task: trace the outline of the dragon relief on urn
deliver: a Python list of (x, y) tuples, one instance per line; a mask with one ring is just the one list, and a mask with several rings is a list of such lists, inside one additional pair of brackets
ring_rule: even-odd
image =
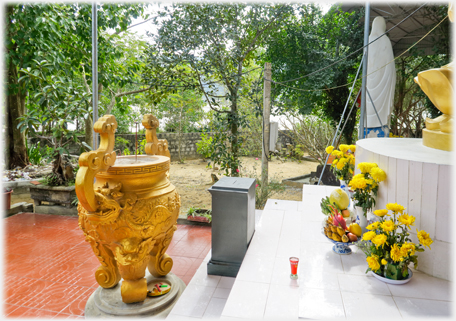
[(79, 163), (80, 167), (76, 179), (76, 191), (79, 201), (78, 210), (80, 227), (101, 264), (95, 273), (96, 280), (102, 288), (113, 288), (123, 279), (121, 286), (122, 302), (130, 303), (143, 301), (147, 295), (147, 282), (145, 278), (146, 267), (154, 277), (166, 276), (171, 270), (174, 261), (165, 253), (175, 232), (180, 206), (180, 198), (174, 187), (169, 181), (170, 154), (166, 140), (158, 140), (156, 136), (157, 118), (151, 115), (145, 115), (142, 122), (146, 129), (146, 155), (116, 157), (114, 150), (114, 135), (117, 125), (113, 115), (105, 115), (95, 123), (94, 130), (100, 134), (100, 146), (97, 150), (81, 154)]

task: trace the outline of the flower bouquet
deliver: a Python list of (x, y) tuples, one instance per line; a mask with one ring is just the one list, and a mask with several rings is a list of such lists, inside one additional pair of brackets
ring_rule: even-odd
[(356, 149), (356, 145), (352, 145), (340, 144), (339, 147), (339, 151), (332, 146), (328, 146), (326, 149), (326, 153), (334, 156), (335, 158), (332, 163), (331, 168), (332, 171), (339, 180), (349, 181), (353, 176), (354, 172), (355, 158), (354, 153)]
[[(396, 203), (388, 203), (385, 209), (377, 210), (373, 212), (381, 219), (367, 226), (368, 232), (364, 233), (362, 237), (363, 242), (357, 245), (366, 254), (368, 266), (366, 272), (371, 271), (383, 277), (395, 280), (403, 280), (407, 278), (409, 273), (408, 266), (412, 261), (416, 269), (418, 265), (416, 252), (424, 252), (424, 246), (429, 246), (434, 242), (424, 230), (417, 231), (417, 236), (420, 244), (411, 243), (409, 231), (410, 227), (414, 225), (415, 217), (404, 213), (404, 207)], [(387, 211), (392, 211), (392, 217), (387, 219), (386, 216), (391, 216)]]
[(360, 169), (361, 173), (353, 176), (351, 180), (348, 185), (354, 191), (353, 198), (356, 202), (356, 206), (362, 207), (365, 218), (367, 214), (367, 211), (372, 209), (375, 205), (375, 199), (377, 195), (378, 189), (378, 183), (386, 179), (386, 174), (383, 170), (378, 167), (376, 163), (371, 163), (363, 162), (358, 164), (358, 168)]

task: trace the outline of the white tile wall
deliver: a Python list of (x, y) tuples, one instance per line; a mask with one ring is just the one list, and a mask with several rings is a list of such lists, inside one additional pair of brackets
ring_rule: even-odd
[(410, 165), (409, 171), (410, 173), (409, 178), (408, 207), (406, 212), (411, 215), (415, 216), (416, 220), (415, 221), (415, 226), (420, 230), (421, 222), (421, 204), (422, 182), (422, 173), (423, 163), (414, 161), (411, 161), (409, 167)]
[(356, 153), (356, 165), (361, 162), (378, 160), (377, 164), (387, 173), (387, 179), (380, 184), (376, 208), (385, 208), (387, 203), (398, 203), (404, 206), (408, 214), (415, 216), (415, 225), (411, 231), (411, 235), (416, 235), (415, 228), (428, 232), (434, 241), (432, 252), (419, 253), (419, 269), (434, 276), (452, 280), (451, 271), (448, 264), (439, 264), (448, 261), (447, 256), (444, 252), (448, 243), (452, 244), (452, 235), (450, 227), (452, 223), (452, 218), (450, 205), (451, 173), (452, 166), (447, 153), (437, 151), (431, 154), (428, 148), (424, 148), (419, 140), (413, 140), (386, 144), (379, 139), (374, 148), (373, 141), (364, 140), (359, 143), (367, 148), (358, 145)]
[(438, 188), (437, 194), (436, 217), (436, 234), (435, 236), (436, 240), (447, 242), (451, 242), (451, 235), (450, 228), (452, 220), (452, 215), (450, 207), (450, 200), (451, 178), (450, 166), (439, 165), (439, 169)]
[(425, 230), (429, 233), (431, 238), (435, 239), (435, 227), (436, 213), (437, 199), (438, 179), (439, 175), (438, 174), (439, 166), (435, 164), (424, 163), (423, 166), (422, 193), (421, 206), (423, 215), (421, 218), (421, 229)]
[(400, 159), (397, 159), (397, 167), (396, 184), (397, 188), (396, 193), (396, 202), (404, 206), (404, 207), (408, 207), (408, 198), (409, 186), (408, 188), (409, 180), (409, 161)]

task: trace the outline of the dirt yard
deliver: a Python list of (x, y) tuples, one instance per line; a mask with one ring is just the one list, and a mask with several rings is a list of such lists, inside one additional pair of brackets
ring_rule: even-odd
[[(171, 163), (170, 176), (170, 180), (177, 190), (181, 197), (181, 211), (180, 215), (184, 215), (190, 207), (194, 207), (211, 209), (211, 195), (207, 190), (213, 185), (211, 174), (215, 174), (219, 179), (224, 175), (219, 170), (215, 170), (206, 167), (208, 162), (201, 160), (188, 160), (181, 164), (174, 162)], [(303, 161), (299, 163), (296, 161), (282, 161), (273, 156), (273, 160), (269, 162), (269, 177), (281, 182), (284, 178), (285, 179), (307, 174), (316, 170), (318, 163), (307, 161)], [(254, 170), (260, 178), (261, 168), (261, 159), (257, 159), (253, 157), (241, 157), (241, 176), (253, 177)], [(300, 201), (302, 198), (302, 189), (287, 187), (284, 191), (273, 194), (271, 198), (286, 200), (295, 200)], [(11, 202), (13, 204), (23, 202), (33, 203), (33, 200), (23, 195), (15, 195), (13, 192)]]
[[(200, 160), (189, 160), (182, 164), (172, 161), (170, 173), (170, 181), (176, 186), (177, 190), (181, 197), (181, 216), (191, 207), (211, 208), (211, 195), (207, 190), (213, 185), (211, 174), (216, 174), (218, 178), (224, 175), (219, 175), (220, 171), (206, 168), (207, 162)], [(296, 161), (282, 161), (278, 160), (273, 155), (273, 160), (269, 162), (269, 178), (274, 178), (280, 182), (285, 179), (307, 174), (316, 170), (318, 163), (303, 160), (300, 164)], [(256, 160), (254, 157), (241, 157), (241, 176), (252, 176), (247, 174), (253, 174), (255, 170), (259, 178), (261, 170), (261, 159)], [(272, 198), (286, 200), (302, 200), (302, 190), (294, 188), (288, 187), (283, 191), (272, 195)]]

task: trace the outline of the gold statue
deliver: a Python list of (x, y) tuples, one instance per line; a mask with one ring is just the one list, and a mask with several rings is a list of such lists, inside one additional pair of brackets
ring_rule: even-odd
[[(453, 62), (440, 68), (427, 70), (419, 73), (414, 79), (431, 101), (443, 114), (435, 119), (427, 118), (425, 122), (426, 127), (423, 131), (423, 145), (433, 148), (448, 151), (452, 151), (452, 133), (453, 129), (452, 108), (453, 91), (452, 82), (452, 75), (454, 67)], [(448, 14), (450, 19), (453, 23), (453, 8), (450, 2)]]
[(122, 277), (121, 294), (123, 303), (131, 303), (144, 301), (148, 292), (145, 271), (146, 267), (154, 277), (164, 276), (170, 272), (173, 264), (172, 259), (165, 253), (174, 234), (180, 207), (180, 198), (174, 187), (169, 181), (170, 157), (167, 140), (158, 140), (156, 136), (157, 118), (151, 115), (145, 115), (142, 122), (146, 129), (146, 155), (115, 157), (114, 146), (114, 135), (117, 125), (114, 115), (105, 115), (95, 123), (94, 130), (100, 134), (100, 146), (97, 150), (81, 154), (79, 161), (80, 168), (77, 174), (75, 187), (78, 198), (79, 225), (101, 264), (95, 273), (98, 284), (104, 288), (111, 288), (117, 285)]

